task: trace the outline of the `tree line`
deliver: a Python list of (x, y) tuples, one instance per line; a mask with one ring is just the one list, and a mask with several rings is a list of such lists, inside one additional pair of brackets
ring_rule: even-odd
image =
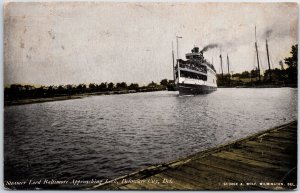
[(293, 45), (290, 52), (291, 56), (284, 59), (284, 63), (288, 66), (284, 69), (282, 60), (280, 63), (281, 69), (277, 68), (269, 70), (269, 69), (264, 72), (261, 76), (261, 80), (259, 82), (259, 73), (257, 69), (249, 71), (245, 71), (241, 73), (237, 73), (230, 75), (231, 74), (226, 74), (222, 76), (221, 74), (217, 74), (217, 82), (218, 86), (238, 86), (273, 85), (287, 85), (297, 87), (298, 57), (298, 44)]
[(148, 92), (153, 91), (166, 90), (168, 86), (172, 81), (170, 80), (164, 79), (159, 83), (152, 82), (145, 86), (141, 86), (137, 83), (132, 83), (128, 85), (126, 82), (120, 82), (115, 84), (112, 82), (108, 83), (104, 82), (98, 84), (94, 83), (86, 84), (70, 85), (72, 84), (65, 85), (53, 86), (42, 86), (36, 87), (32, 85), (13, 84), (5, 88), (4, 93), (4, 98), (6, 101), (23, 99), (51, 97), (72, 95), (90, 93), (109, 93), (107, 94), (126, 92), (126, 91), (133, 92)]

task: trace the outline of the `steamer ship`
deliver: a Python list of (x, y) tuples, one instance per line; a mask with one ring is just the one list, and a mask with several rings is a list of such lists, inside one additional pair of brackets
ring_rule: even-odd
[(177, 59), (177, 63), (174, 69), (174, 74), (175, 82), (177, 86), (177, 90), (179, 91), (179, 95), (190, 95), (207, 94), (217, 90), (216, 71), (213, 65), (208, 62), (203, 56), (203, 51), (199, 51), (199, 47), (194, 47), (191, 52), (186, 54), (186, 60)]

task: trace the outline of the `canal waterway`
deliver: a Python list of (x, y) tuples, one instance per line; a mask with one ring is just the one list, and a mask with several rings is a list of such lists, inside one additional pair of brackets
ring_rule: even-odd
[(4, 155), (5, 161), (4, 166), (5, 180), (36, 179), (96, 179), (115, 178), (147, 167), (151, 165), (169, 161), (250, 135), (297, 119), (297, 88), (219, 88), (216, 92), (206, 95), (179, 97), (177, 92), (164, 91), (160, 92), (138, 93), (119, 95), (113, 95), (93, 96), (80, 99), (4, 107)]

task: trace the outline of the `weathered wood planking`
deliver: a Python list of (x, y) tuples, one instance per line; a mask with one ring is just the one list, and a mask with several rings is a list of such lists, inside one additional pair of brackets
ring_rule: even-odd
[[(116, 179), (118, 183), (100, 184), (93, 187), (90, 189), (115, 190), (210, 190), (285, 190), (296, 189), (297, 185), (297, 121), (262, 132), (246, 138), (215, 148), (194, 154), (185, 158), (173, 161), (168, 163), (150, 167), (144, 170)], [(122, 183), (122, 180), (140, 180), (129, 183)]]

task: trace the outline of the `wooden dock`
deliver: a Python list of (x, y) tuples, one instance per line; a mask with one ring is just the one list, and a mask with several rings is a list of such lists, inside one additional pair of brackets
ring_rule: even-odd
[(289, 190), (297, 188), (297, 121), (277, 127), (231, 143), (195, 154), (182, 159), (177, 160), (164, 164), (153, 166), (148, 168), (114, 180), (110, 182), (97, 185), (90, 189), (113, 190)]

